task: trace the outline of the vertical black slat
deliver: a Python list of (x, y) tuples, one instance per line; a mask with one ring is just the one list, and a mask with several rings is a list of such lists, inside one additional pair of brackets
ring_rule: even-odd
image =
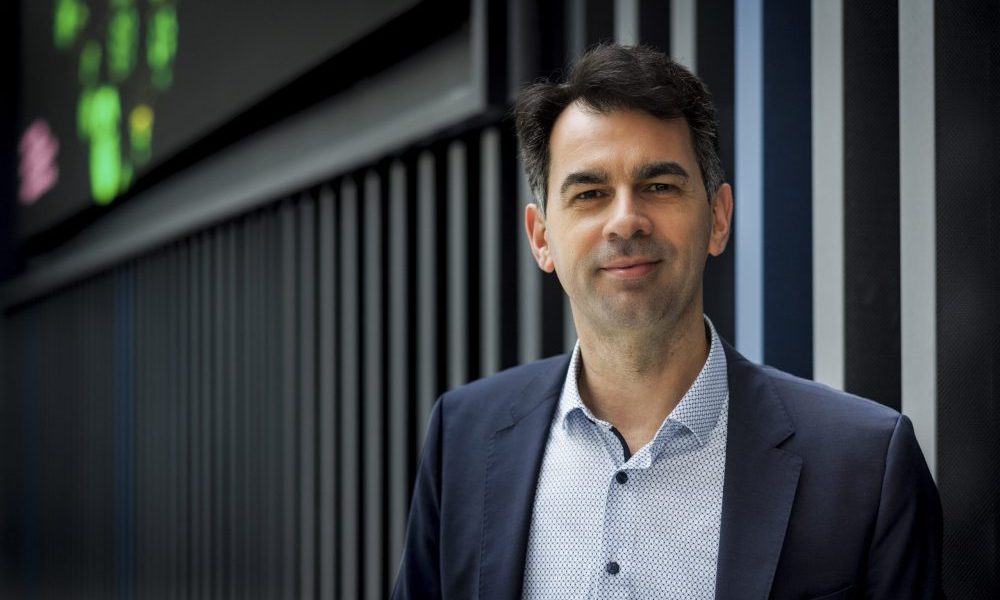
[(465, 161), (465, 187), (463, 194), (466, 200), (466, 218), (463, 226), (464, 242), (467, 254), (465, 261), (465, 279), (466, 316), (467, 330), (465, 335), (466, 359), (465, 364), (466, 382), (481, 377), (480, 369), (481, 335), (481, 305), (479, 272), (482, 250), (482, 240), (479, 229), (481, 221), (482, 201), (480, 195), (481, 181), (481, 131), (476, 130), (464, 139)]
[(764, 120), (764, 265), (764, 357), (768, 364), (806, 378), (812, 378), (812, 277), (811, 82), (810, 38), (811, 22), (810, 4), (793, 0), (771, 0), (764, 3), (764, 113), (768, 116)]
[(296, 267), (298, 271), (298, 315), (297, 330), (298, 352), (298, 426), (299, 518), (298, 522), (300, 557), (299, 561), (300, 597), (311, 598), (316, 595), (316, 495), (316, 434), (315, 345), (316, 341), (315, 272), (316, 245), (315, 234), (316, 207), (314, 197), (302, 196), (297, 207), (297, 224), (298, 258)]
[(337, 538), (338, 534), (337, 513), (337, 456), (336, 447), (338, 438), (337, 409), (337, 336), (336, 318), (337, 314), (337, 236), (334, 192), (325, 185), (320, 192), (318, 218), (319, 231), (317, 268), (319, 284), (319, 291), (317, 313), (319, 337), (319, 390), (319, 434), (320, 449), (319, 462), (319, 595), (322, 599), (335, 597), (337, 577)]
[(501, 276), (499, 305), (500, 309), (499, 315), (501, 336), (500, 341), (500, 368), (507, 368), (518, 364), (519, 330), (517, 325), (520, 319), (518, 266), (520, 258), (519, 245), (527, 242), (523, 229), (518, 190), (520, 178), (520, 167), (517, 158), (517, 144), (512, 125), (501, 128), (500, 149), (500, 216), (496, 225), (500, 233), (500, 272)]
[[(719, 133), (723, 168), (728, 175), (727, 181), (734, 184), (737, 197), (739, 193), (738, 182), (734, 181), (735, 86), (734, 65), (734, 3), (730, 0), (700, 0), (697, 5), (696, 27), (697, 63), (697, 74), (705, 83), (712, 95), (720, 127)], [(735, 240), (739, 232), (734, 230), (728, 245), (728, 250), (718, 257), (710, 257), (706, 265), (704, 277), (704, 308), (720, 335), (730, 341), (735, 340), (735, 270), (734, 251), (736, 247)]]
[(1000, 5), (986, 0), (934, 3), (935, 43), (936, 226), (937, 366), (937, 477), (945, 516), (943, 573), (946, 594), (951, 598), (1000, 598), (1000, 425), (1000, 319), (997, 314), (1000, 298), (1000, 175), (996, 162), (1000, 148)]
[(340, 210), (340, 337), (340, 413), (339, 448), (340, 476), (338, 488), (340, 496), (340, 598), (358, 598), (360, 590), (361, 562), (359, 558), (360, 543), (358, 522), (361, 511), (359, 504), (360, 475), (359, 470), (360, 447), (359, 438), (360, 421), (358, 411), (360, 391), (358, 351), (360, 343), (358, 281), (360, 275), (357, 261), (360, 254), (358, 246), (358, 196), (355, 183), (347, 177), (342, 183), (339, 200)]
[[(563, 67), (567, 51), (565, 18), (566, 14), (565, 0), (559, 0), (540, 3), (529, 0), (515, 0), (508, 3), (508, 88), (513, 96), (523, 84), (542, 76), (549, 76)], [(598, 0), (588, 0), (596, 5)]]
[(438, 234), (434, 240), (434, 255), (435, 271), (438, 275), (436, 282), (436, 296), (438, 300), (433, 317), (436, 345), (434, 349), (435, 363), (435, 397), (451, 387), (449, 376), (450, 359), (448, 351), (450, 312), (453, 308), (450, 304), (450, 287), (448, 277), (449, 257), (448, 253), (449, 239), (448, 219), (449, 201), (449, 169), (448, 148), (444, 141), (433, 148), (434, 158), (434, 181), (433, 200), (435, 228)]
[(281, 231), (280, 243), (281, 319), (281, 413), (282, 499), (281, 520), (282, 542), (282, 589), (285, 594), (297, 596), (299, 592), (298, 569), (299, 554), (297, 522), (298, 477), (297, 466), (297, 439), (299, 434), (297, 422), (296, 349), (295, 339), (296, 335), (296, 249), (295, 208), (291, 201), (284, 201), (280, 207)]
[(671, 53), (671, 16), (671, 0), (639, 0), (639, 27), (638, 38), (640, 43), (652, 45), (667, 54)]
[(603, 42), (613, 42), (615, 29), (615, 2), (604, 0), (584, 0), (585, 8), (584, 28), (585, 44), (587, 48)]
[(384, 397), (383, 376), (383, 274), (386, 270), (383, 263), (383, 225), (382, 194), (380, 177), (374, 170), (365, 174), (362, 201), (363, 226), (361, 259), (363, 278), (362, 290), (363, 298), (363, 448), (362, 473), (364, 496), (363, 505), (364, 525), (364, 597), (373, 600), (385, 597), (384, 586), (384, 514), (382, 508), (384, 496), (384, 446), (385, 436), (383, 402)]
[(871, 398), (898, 410), (901, 404), (899, 220), (899, 163), (898, 6), (894, 3), (871, 4), (857, 0), (844, 0), (844, 127), (845, 159), (844, 167), (845, 303), (845, 390)]
[(389, 501), (387, 520), (388, 537), (386, 589), (390, 589), (397, 572), (403, 548), (409, 482), (407, 475), (409, 440), (407, 433), (409, 412), (407, 399), (410, 394), (408, 359), (409, 337), (407, 307), (410, 303), (407, 276), (407, 262), (408, 242), (406, 168), (403, 163), (396, 161), (389, 169), (387, 252), (388, 286), (385, 293), (388, 303), (387, 381), (388, 401), (388, 480), (387, 493)]

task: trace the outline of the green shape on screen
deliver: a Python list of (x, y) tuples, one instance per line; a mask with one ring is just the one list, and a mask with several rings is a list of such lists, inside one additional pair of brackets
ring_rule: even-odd
[(86, 4), (78, 0), (56, 0), (55, 13), (53, 23), (53, 38), (55, 46), (60, 49), (69, 48), (76, 40), (78, 34), (86, 25), (89, 15), (89, 10)]
[(154, 115), (152, 108), (144, 104), (140, 104), (131, 111), (129, 117), (129, 134), (132, 158), (137, 165), (144, 165), (151, 157), (151, 150)]
[(107, 39), (108, 71), (112, 81), (121, 82), (129, 76), (136, 65), (139, 42), (139, 21), (138, 12), (132, 5), (114, 11), (108, 23)]
[(96, 86), (99, 80), (102, 51), (101, 45), (95, 40), (88, 40), (83, 46), (80, 56), (79, 72), (78, 70), (80, 82), (84, 87), (92, 87)]
[(172, 66), (177, 49), (178, 24), (176, 10), (170, 5), (161, 5), (149, 17), (147, 27), (147, 63), (150, 69), (152, 82), (155, 87), (161, 91), (169, 88), (172, 82)]
[(87, 121), (86, 130), (90, 139), (90, 166), (91, 192), (94, 199), (98, 204), (109, 204), (123, 187), (122, 183), (123, 179), (120, 136), (121, 107), (118, 89), (110, 85), (104, 85), (94, 90), (86, 116)]

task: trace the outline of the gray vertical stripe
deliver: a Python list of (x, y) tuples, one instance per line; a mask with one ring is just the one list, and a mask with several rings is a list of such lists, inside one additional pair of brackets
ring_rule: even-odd
[[(540, 358), (541, 352), (541, 273), (532, 255), (526, 233), (523, 233), (518, 237), (518, 285), (519, 307), (518, 313), (519, 321), (519, 350), (518, 359), (521, 364)], [(517, 213), (515, 222), (523, 232), (525, 220), (525, 206), (533, 200), (523, 169), (518, 168), (518, 201), (515, 206)]]
[(299, 410), (298, 429), (299, 459), (297, 467), (299, 474), (299, 518), (300, 544), (299, 575), (301, 583), (301, 597), (310, 598), (315, 596), (316, 523), (315, 512), (316, 441), (315, 380), (315, 337), (316, 330), (315, 307), (315, 200), (305, 195), (300, 201), (297, 209), (298, 255), (297, 265), (298, 275), (298, 366)]
[(900, 288), (905, 291), (900, 297), (902, 410), (912, 420), (915, 433), (931, 472), (936, 477), (937, 413), (936, 258), (935, 105), (934, 0), (899, 0), (900, 194)]
[(763, 0), (745, 0), (736, 4), (735, 22), (736, 36), (736, 154), (735, 177), (740, 186), (736, 198), (739, 208), (735, 211), (736, 251), (736, 347), (751, 361), (763, 362), (763, 118)]
[(418, 447), (422, 443), (431, 409), (437, 393), (436, 372), (437, 343), (436, 334), (437, 297), (436, 248), (437, 229), (436, 222), (434, 157), (428, 152), (423, 152), (418, 159), (417, 185), (418, 255), (417, 265), (418, 273), (418, 313), (417, 333), (418, 337), (417, 400), (418, 413), (416, 417), (418, 430)]
[(468, 306), (467, 292), (468, 288), (467, 265), (468, 250), (466, 240), (466, 234), (468, 228), (466, 186), (466, 152), (464, 144), (459, 140), (451, 143), (448, 149), (448, 209), (447, 214), (448, 232), (447, 273), (448, 297), (448, 388), (455, 388), (467, 382), (468, 378), (467, 368)]
[(697, 5), (696, 0), (670, 0), (670, 51), (672, 58), (692, 71), (696, 73), (697, 65), (697, 25), (696, 21)]
[(639, 21), (639, 0), (615, 0), (614, 24), (615, 38), (616, 42), (623, 45), (634, 45), (638, 43)]
[(358, 557), (358, 533), (359, 507), (357, 502), (360, 483), (359, 477), (358, 436), (360, 421), (358, 413), (360, 389), (358, 366), (359, 318), (357, 237), (358, 215), (357, 189), (352, 180), (345, 178), (340, 195), (340, 259), (341, 289), (340, 308), (341, 406), (339, 459), (340, 463), (340, 479), (337, 485), (341, 495), (340, 530), (341, 573), (339, 598), (358, 598), (357, 580), (360, 575)]
[(363, 235), (364, 291), (364, 334), (362, 339), (364, 347), (364, 472), (364, 591), (366, 599), (377, 600), (384, 599), (382, 571), (384, 560), (382, 542), (383, 455), (382, 444), (384, 439), (382, 402), (383, 398), (382, 367), (383, 363), (382, 342), (382, 274), (384, 270), (382, 262), (382, 216), (380, 179), (373, 170), (366, 174), (364, 185), (364, 231)]
[(844, 180), (843, 23), (842, 0), (812, 0), (812, 70), (813, 252), (813, 337), (814, 379), (842, 390), (844, 385)]
[(483, 131), (481, 140), (480, 221), (480, 279), (479, 284), (481, 309), (480, 314), (480, 372), (483, 377), (497, 372), (500, 367), (500, 236), (499, 225), (501, 221), (500, 182), (500, 135), (494, 127)]
[(408, 383), (408, 356), (409, 350), (407, 269), (408, 229), (407, 225), (408, 201), (406, 194), (406, 173), (404, 165), (398, 161), (391, 164), (389, 176), (389, 209), (388, 256), (389, 288), (387, 292), (389, 317), (389, 350), (388, 357), (389, 381), (388, 437), (389, 449), (388, 464), (389, 474), (388, 533), (389, 547), (388, 552), (389, 562), (387, 586), (391, 586), (397, 572), (403, 549), (409, 481), (407, 471), (409, 451), (407, 429), (409, 412), (407, 406), (411, 389)]
[(337, 313), (337, 301), (335, 285), (337, 231), (334, 220), (334, 195), (329, 187), (323, 187), (319, 197), (319, 238), (318, 261), (319, 293), (318, 319), (319, 323), (319, 426), (318, 433), (320, 442), (319, 471), (320, 489), (319, 534), (319, 597), (324, 598), (336, 597), (335, 579), (337, 519), (334, 513), (336, 504), (336, 453), (335, 444), (338, 435), (335, 414), (335, 403), (338, 398), (335, 376), (337, 368), (335, 317)]
[(567, 62), (574, 60), (584, 53), (586, 46), (586, 0), (567, 0), (565, 9), (566, 13), (566, 48)]

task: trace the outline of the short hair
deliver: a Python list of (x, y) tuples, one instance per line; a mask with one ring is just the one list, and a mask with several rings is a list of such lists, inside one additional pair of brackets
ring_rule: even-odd
[(606, 43), (590, 49), (575, 64), (564, 82), (555, 83), (544, 79), (525, 86), (519, 93), (515, 108), (515, 120), (520, 153), (530, 188), (544, 212), (545, 208), (550, 160), (549, 149), (551, 132), (558, 117), (567, 106), (579, 101), (585, 107), (603, 114), (621, 110), (637, 110), (665, 120), (684, 117), (690, 129), (695, 153), (709, 201), (725, 180), (721, 162), (716, 113), (710, 94), (703, 82), (688, 70), (658, 50), (648, 46), (628, 46)]

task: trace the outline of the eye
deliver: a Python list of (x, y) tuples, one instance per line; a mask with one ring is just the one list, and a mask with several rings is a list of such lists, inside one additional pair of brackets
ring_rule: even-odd
[(600, 197), (602, 193), (600, 190), (587, 190), (580, 193), (576, 195), (576, 199), (585, 200), (596, 199)]
[(655, 193), (670, 193), (675, 192), (678, 190), (677, 186), (667, 183), (653, 183), (648, 186), (648, 190)]

